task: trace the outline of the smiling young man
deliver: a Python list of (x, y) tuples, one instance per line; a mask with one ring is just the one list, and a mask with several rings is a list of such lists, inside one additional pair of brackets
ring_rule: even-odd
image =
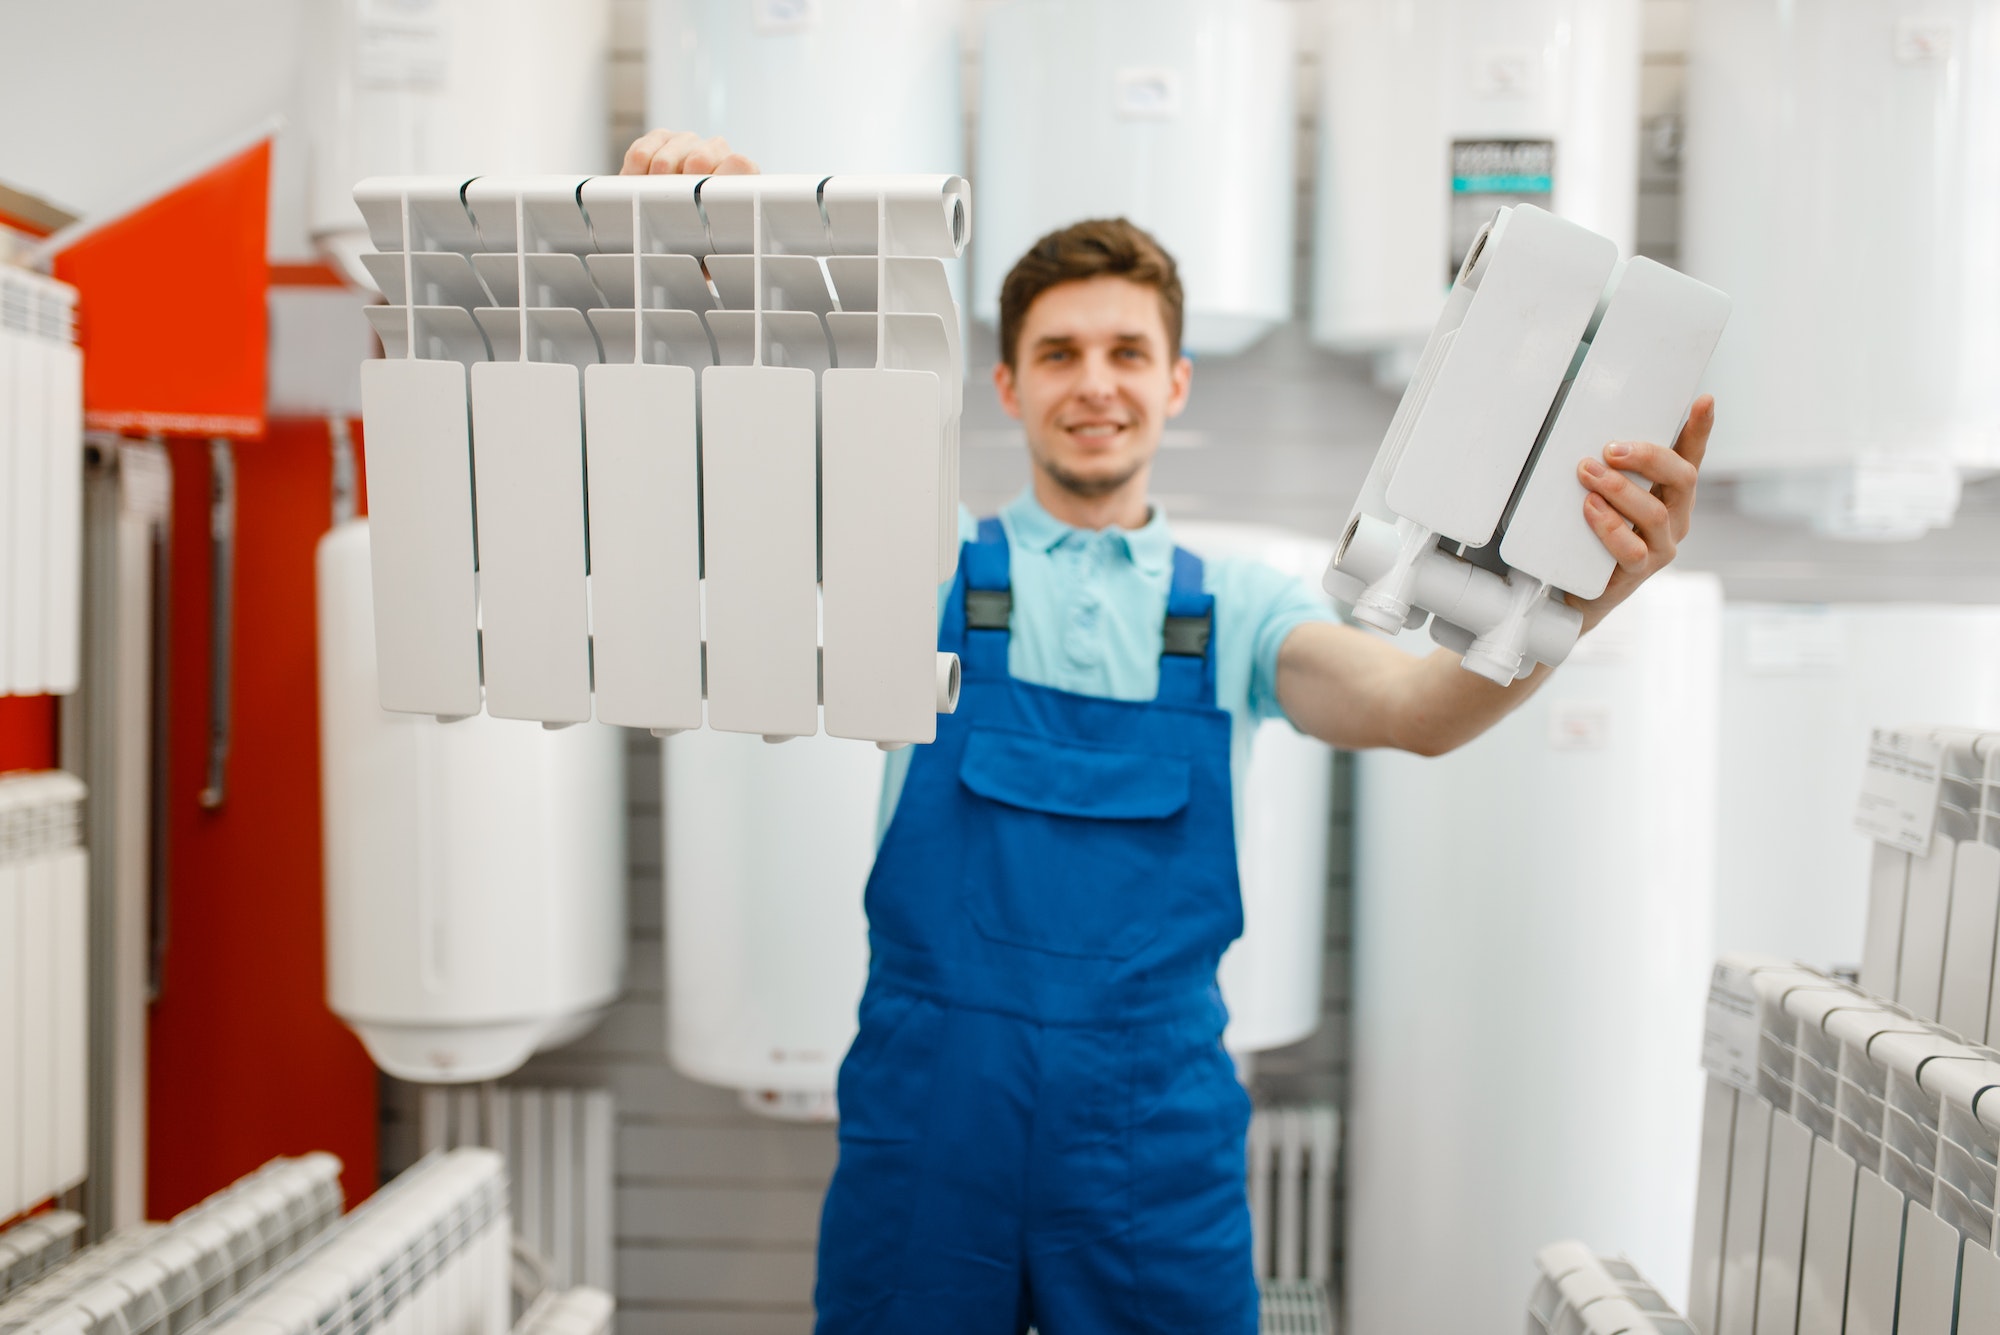
[[(1298, 583), (1250, 561), (1205, 562), (1178, 548), (1147, 487), (1165, 423), (1186, 405), (1193, 366), (1179, 351), (1183, 292), (1170, 255), (1129, 221), (1099, 219), (1051, 232), (1017, 263), (1003, 283), (996, 392), (1022, 427), (1032, 466), (1030, 486), (991, 520), (962, 520), (963, 558), (941, 613), (940, 646), (963, 660), (962, 702), (931, 744), (892, 755), (880, 850), (866, 890), (872, 962), (857, 1035), (839, 1076), (841, 1158), (823, 1210), (817, 1294), (820, 1335), (1154, 1332), (1247, 1335), (1258, 1327), (1243, 1160), (1249, 1103), (1224, 1052), (1216, 964), (1241, 927), (1235, 840), (1238, 782), (1256, 723), (1275, 716), (1335, 746), (1441, 753), (1474, 738), (1529, 696), (1549, 670), (1504, 689), (1466, 671), (1442, 648), (1420, 659), (1336, 620)], [(1587, 520), (1619, 563), (1606, 594), (1581, 607), (1586, 631), (1671, 558), (1686, 532), (1713, 406), (1699, 401), (1675, 448), (1621, 443), (1578, 463)], [(755, 170), (721, 141), (659, 131), (633, 144), (630, 172)]]

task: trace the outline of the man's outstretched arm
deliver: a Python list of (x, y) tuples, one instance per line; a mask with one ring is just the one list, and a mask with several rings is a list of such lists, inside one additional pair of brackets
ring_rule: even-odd
[[(1443, 649), (1417, 659), (1381, 639), (1351, 626), (1311, 623), (1297, 627), (1284, 641), (1278, 660), (1277, 697), (1287, 716), (1303, 732), (1349, 750), (1389, 746), (1424, 755), (1440, 755), (1477, 737), (1532, 694), (1552, 669), (1540, 665), (1527, 679), (1503, 688), (1459, 667), (1459, 655)], [(1579, 603), (1585, 634), (1652, 575), (1670, 563), (1689, 530), (1699, 470), (1713, 423), (1713, 400), (1706, 396), (1697, 401), (1673, 449), (1646, 443), (1608, 445), (1603, 458), (1580, 461), (1577, 475), (1586, 489), (1585, 519), (1618, 563), (1602, 597)], [(1620, 470), (1636, 474), (1653, 484), (1650, 491), (1626, 479)]]

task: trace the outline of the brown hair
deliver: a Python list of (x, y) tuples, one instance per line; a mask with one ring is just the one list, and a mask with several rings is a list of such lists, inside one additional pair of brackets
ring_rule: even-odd
[(1008, 273), (1001, 287), (999, 306), (999, 335), (1002, 358), (1009, 367), (1015, 367), (1022, 324), (1036, 298), (1059, 284), (1112, 275), (1156, 290), (1168, 336), (1170, 354), (1178, 354), (1182, 334), (1184, 295), (1175, 260), (1149, 233), (1122, 217), (1080, 221), (1042, 236)]

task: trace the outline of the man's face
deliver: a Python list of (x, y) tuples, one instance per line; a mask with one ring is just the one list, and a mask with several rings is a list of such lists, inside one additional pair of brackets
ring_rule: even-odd
[(1059, 284), (1042, 293), (1030, 307), (1021, 326), (1015, 368), (1002, 363), (995, 368), (995, 383), (1003, 409), (1022, 422), (1033, 463), (1064, 489), (1086, 498), (1109, 494), (1147, 470), (1158, 448), (1165, 421), (1183, 411), (1189, 391), (1192, 364), (1170, 347), (1160, 299), (1155, 289), (1119, 277), (1103, 276)]

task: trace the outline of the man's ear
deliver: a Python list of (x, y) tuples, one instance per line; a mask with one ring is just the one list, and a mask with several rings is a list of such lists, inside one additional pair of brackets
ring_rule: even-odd
[[(993, 377), (996, 394), (1003, 409), (1010, 417), (1019, 420), (1022, 416), (1013, 368), (1003, 361), (995, 363)], [(1181, 396), (1185, 400), (1185, 391)]]
[(1176, 361), (1171, 372), (1172, 388), (1165, 410), (1165, 415), (1170, 418), (1178, 416), (1186, 406), (1190, 395), (1193, 364), (1189, 357), (1182, 355)]

